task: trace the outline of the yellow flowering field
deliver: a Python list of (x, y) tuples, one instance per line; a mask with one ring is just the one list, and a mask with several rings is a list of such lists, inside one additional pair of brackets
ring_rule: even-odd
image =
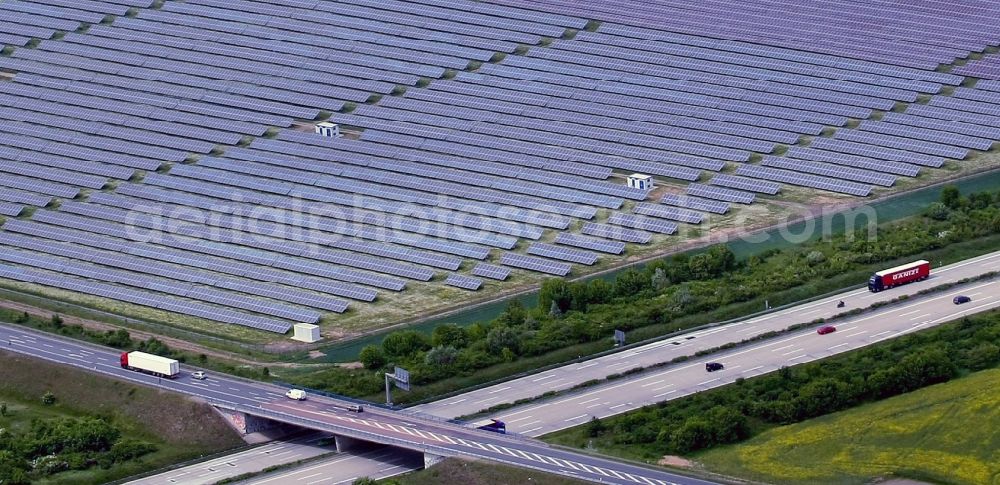
[(863, 484), (875, 477), (899, 475), (949, 484), (1000, 485), (1000, 368), (975, 373), (948, 383), (933, 386), (908, 394), (796, 424), (773, 429), (738, 445), (718, 448), (698, 455), (695, 459), (711, 471), (776, 484)]

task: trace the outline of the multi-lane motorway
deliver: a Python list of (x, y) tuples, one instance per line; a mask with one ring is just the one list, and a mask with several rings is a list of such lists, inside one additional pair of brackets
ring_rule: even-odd
[[(429, 412), (446, 418), (471, 413), (497, 403), (538, 395), (546, 390), (566, 389), (579, 382), (669, 360), (818, 318), (827, 318), (838, 313), (1000, 268), (1000, 251), (933, 271), (930, 279), (878, 294), (857, 290), (728, 325), (709, 328), (468, 393), (402, 412), (369, 407), (361, 414), (338, 407), (335, 400), (315, 396), (303, 403), (284, 398), (284, 388), (215, 374), (205, 382), (188, 378), (191, 368), (183, 366), (183, 376), (171, 381), (120, 369), (117, 351), (8, 325), (0, 325), (0, 345), (9, 350), (95, 371), (122, 379), (197, 396), (219, 406), (310, 428), (396, 445), (438, 455), (483, 458), (557, 474), (610, 483), (671, 483), (698, 484), (710, 482), (556, 449), (532, 440), (473, 430), (427, 417)], [(971, 313), (1000, 306), (1000, 282), (984, 282), (921, 298), (837, 322), (838, 332), (819, 336), (810, 328), (766, 341), (598, 386), (556, 399), (509, 410), (499, 415), (512, 431), (533, 437), (586, 422), (593, 416), (602, 417), (719, 386), (741, 377), (751, 377), (785, 366), (811, 361), (925, 328)], [(299, 470), (286, 472), (289, 479), (298, 480), (308, 476), (316, 484), (348, 479), (319, 463), (311, 466), (312, 475)], [(710, 374), (705, 372), (704, 363), (710, 361), (724, 362), (726, 369)], [(972, 296), (973, 302), (956, 307), (950, 299), (959, 293)], [(358, 473), (371, 470), (376, 462), (357, 456)], [(401, 461), (374, 471), (389, 474), (393, 467), (414, 467)], [(846, 308), (836, 308), (838, 299), (846, 301)]]
[(0, 325), (0, 342), (7, 343), (4, 349), (86, 369), (130, 381), (199, 397), (214, 405), (308, 428), (416, 450), (439, 456), (460, 456), (491, 460), (546, 472), (606, 483), (633, 484), (679, 484), (702, 485), (710, 482), (658, 470), (553, 448), (539, 442), (477, 430), (413, 414), (368, 407), (360, 414), (337, 406), (344, 404), (331, 399), (315, 396), (303, 402), (289, 400), (283, 396), (284, 388), (215, 374), (206, 381), (192, 380), (189, 375), (193, 368), (182, 366), (182, 376), (175, 380), (152, 377), (120, 368), (117, 351), (9, 325)]
[[(839, 321), (834, 324), (837, 331), (822, 336), (816, 332), (817, 326), (728, 351), (710, 355), (580, 391), (567, 396), (506, 410), (496, 416), (507, 424), (508, 430), (530, 436), (537, 436), (585, 423), (593, 417), (606, 417), (663, 401), (677, 398), (730, 383), (741, 377), (748, 378), (774, 371), (783, 366), (791, 366), (816, 360), (923, 329), (970, 314), (1000, 307), (1000, 281), (967, 285), (962, 288)], [(952, 304), (952, 298), (959, 294), (971, 296), (972, 302), (962, 305)], [(724, 370), (707, 373), (705, 362), (719, 362), (725, 365)]]
[(132, 485), (202, 485), (244, 474), (260, 472), (270, 467), (312, 458), (336, 452), (335, 446), (327, 442), (333, 440), (328, 434), (316, 432), (284, 441), (277, 441), (204, 461), (128, 482)]
[[(850, 291), (734, 323), (681, 334), (672, 338), (508, 381), (412, 408), (424, 413), (450, 418), (473, 414), (497, 404), (535, 397), (547, 391), (565, 390), (589, 380), (602, 379), (610, 374), (669, 361), (676, 357), (694, 355), (699, 351), (718, 348), (728, 343), (737, 342), (768, 332), (783, 330), (792, 325), (829, 317), (857, 308), (866, 308), (875, 302), (891, 300), (905, 294), (913, 294), (920, 290), (994, 271), (1000, 270), (1000, 252), (995, 252), (932, 270), (931, 277), (925, 280), (878, 293), (872, 293), (864, 288)], [(516, 426), (517, 430), (535, 435), (549, 428), (539, 422), (529, 426)], [(665, 399), (668, 395), (656, 396), (669, 389), (663, 389), (638, 402), (654, 398)], [(585, 407), (577, 415), (591, 412), (597, 407)], [(633, 405), (626, 404), (615, 409), (623, 411)], [(845, 301), (845, 307), (837, 308), (837, 301)]]

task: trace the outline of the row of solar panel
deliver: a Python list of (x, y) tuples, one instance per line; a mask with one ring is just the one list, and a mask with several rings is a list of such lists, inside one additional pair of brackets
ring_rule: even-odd
[(187, 315), (195, 316), (215, 321), (240, 325), (261, 330), (284, 334), (293, 326), (289, 323), (230, 310), (220, 307), (198, 303), (194, 301), (172, 297), (146, 291), (129, 289), (109, 284), (58, 275), (40, 271), (5, 265), (0, 265), (0, 276), (8, 279), (64, 289), (81, 293), (98, 296)]
[[(30, 251), (34, 254), (42, 253), (133, 272), (161, 277), (193, 284), (204, 285), (307, 306), (318, 309), (341, 313), (347, 309), (348, 305), (345, 301), (276, 284), (253, 282), (247, 280), (223, 277), (217, 274), (191, 269), (177, 265), (160, 262), (147, 258), (86, 248), (79, 245), (48, 241), (7, 233), (1, 233), (0, 243)], [(288, 318), (289, 311), (287, 307), (284, 314), (274, 316)]]
[(107, 283), (117, 283), (141, 289), (157, 291), (180, 297), (190, 298), (194, 300), (236, 308), (307, 323), (319, 322), (320, 313), (309, 310), (304, 310), (279, 303), (275, 301), (267, 301), (186, 283), (180, 283), (164, 278), (137, 275), (135, 266), (126, 271), (106, 269), (96, 265), (79, 263), (68, 260), (43, 256), (35, 252), (12, 251), (9, 247), (0, 253), (0, 261), (22, 265), (91, 279)]
[(100, 222), (87, 232), (69, 228), (78, 226), (83, 218), (62, 214), (51, 218), (51, 213), (44, 213), (41, 220), (47, 224), (31, 221), (8, 221), (5, 225), (7, 231), (82, 246), (87, 246), (215, 272), (264, 282), (277, 283), (310, 289), (319, 292), (369, 302), (376, 298), (377, 291), (354, 284), (385, 283), (378, 286), (398, 292), (404, 287), (402, 281), (387, 279), (370, 281), (363, 278), (353, 278), (346, 272), (335, 276), (332, 269), (325, 270), (321, 263), (308, 264), (292, 258), (285, 258), (251, 250), (222, 250), (218, 244), (200, 244), (197, 240), (180, 236), (166, 235), (157, 240), (139, 242), (105, 235), (114, 233), (114, 227)]
[[(445, 241), (429, 237), (406, 235), (399, 218), (352, 216), (350, 210), (329, 205), (288, 200), (286, 204), (248, 204), (236, 196), (231, 199), (213, 199), (180, 192), (171, 192), (143, 185), (121, 187), (116, 193), (150, 201), (150, 206), (173, 208), (192, 207), (243, 218), (249, 221), (256, 219), (274, 219), (282, 222), (285, 230), (315, 229), (330, 233), (323, 235), (327, 244), (341, 249), (357, 251), (452, 270), (456, 269), (462, 260), (446, 254), (484, 259), (490, 250), (483, 246)], [(436, 251), (432, 253), (410, 249), (405, 246)], [(386, 245), (382, 241), (397, 244), (404, 247)], [(433, 233), (429, 229), (421, 232)], [(197, 190), (196, 186), (187, 190)]]
[[(496, 203), (544, 212), (588, 219), (593, 217), (597, 208), (554, 200), (540, 200), (533, 196), (526, 196), (483, 189), (470, 188), (446, 184), (434, 184), (432, 192), (436, 194), (444, 194), (461, 198)], [(249, 147), (281, 154), (288, 154), (310, 158), (329, 159), (344, 158), (343, 152), (338, 156), (336, 150), (318, 148), (280, 140), (256, 139)], [(430, 205), (437, 205), (442, 197), (415, 190), (404, 189), (373, 184), (372, 190), (377, 191), (379, 196), (407, 202), (414, 202)], [(354, 182), (340, 181), (324, 177), (321, 186), (352, 192), (363, 189), (364, 185)], [(280, 189), (259, 188), (263, 190), (273, 192)]]
[[(771, 129), (789, 133), (819, 135), (825, 125), (728, 111), (715, 108), (677, 104), (657, 104), (639, 105), (625, 97), (607, 93), (602, 97), (586, 96), (593, 83), (579, 83), (551, 84), (535, 78), (516, 79), (502, 76), (486, 76), (478, 73), (459, 73), (456, 77), (457, 85), (469, 86), (481, 90), (491, 98), (506, 91), (544, 95), (548, 101), (542, 106), (523, 105), (518, 108), (510, 106), (505, 109), (498, 108), (503, 105), (493, 100), (481, 100), (484, 106), (492, 106), (491, 110), (517, 114), (527, 114), (543, 110), (546, 119), (562, 111), (571, 111), (573, 116), (579, 113), (638, 121), (667, 121), (682, 120), (687, 118), (720, 121)], [(432, 90), (441, 88), (444, 84), (434, 84), (429, 86)]]
[[(125, 231), (132, 230), (156, 237), (160, 234), (177, 234), (212, 241), (223, 241), (272, 250), (285, 243), (295, 255), (308, 254), (311, 258), (324, 260), (338, 265), (423, 281), (429, 281), (435, 273), (429, 269), (329, 248), (320, 248), (312, 244), (327, 242), (329, 238), (312, 232), (305, 234), (291, 230), (282, 231), (274, 225), (258, 221), (247, 225), (244, 220), (220, 216), (207, 221), (205, 225), (181, 225), (178, 220), (135, 211), (151, 207), (147, 205), (136, 205), (127, 210), (114, 206), (72, 202), (62, 204), (60, 210), (88, 218), (118, 223), (127, 223), (126, 229), (114, 228)], [(94, 194), (108, 196), (93, 200), (106, 204), (121, 202), (123, 206), (129, 201), (125, 198), (108, 194)]]

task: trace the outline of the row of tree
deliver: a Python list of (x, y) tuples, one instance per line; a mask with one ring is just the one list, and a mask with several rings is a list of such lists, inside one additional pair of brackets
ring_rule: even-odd
[(885, 342), (818, 362), (781, 370), (777, 372), (646, 408), (601, 422), (592, 422), (588, 429), (591, 438), (619, 445), (636, 445), (654, 457), (666, 454), (685, 454), (722, 444), (738, 442), (772, 426), (794, 423), (897, 395), (949, 380), (964, 373), (995, 367), (1000, 363), (1000, 312), (990, 312)]
[[(419, 385), (462, 376), (466, 386), (479, 371), (524, 357), (536, 357), (575, 345), (611, 339), (613, 329), (632, 330), (653, 325), (667, 333), (702, 323), (708, 318), (731, 318), (730, 308), (748, 309), (746, 302), (769, 300), (772, 305), (786, 303), (865, 280), (870, 272), (905, 258), (922, 257), (928, 252), (952, 244), (1000, 233), (1000, 193), (977, 193), (964, 198), (954, 187), (945, 188), (941, 201), (931, 206), (924, 215), (879, 226), (873, 239), (865, 229), (787, 249), (773, 250), (738, 261), (728, 246), (719, 244), (697, 254), (680, 254), (619, 273), (613, 282), (597, 279), (570, 283), (562, 279), (549, 279), (542, 284), (537, 307), (528, 310), (515, 301), (495, 320), (463, 327), (452, 325), (438, 326), (431, 335), (411, 330), (392, 332), (378, 345), (365, 346), (358, 357), (367, 371), (335, 369), (306, 376), (299, 381), (304, 385), (350, 395), (369, 395), (379, 392), (381, 381), (376, 374), (395, 364), (410, 369), (412, 382)], [(400, 392), (397, 400), (405, 403), (408, 394)]]

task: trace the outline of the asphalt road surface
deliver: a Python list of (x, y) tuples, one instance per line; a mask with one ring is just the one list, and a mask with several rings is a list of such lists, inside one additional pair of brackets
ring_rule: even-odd
[(387, 410), (369, 406), (361, 413), (345, 410), (344, 402), (313, 395), (307, 401), (293, 401), (284, 397), (285, 388), (222, 375), (209, 374), (208, 381), (191, 380), (192, 367), (181, 365), (181, 375), (176, 379), (162, 379), (120, 368), (118, 351), (6, 324), (0, 324), (0, 348), (90, 370), (124, 380), (199, 397), (215, 405), (248, 412), (311, 429), (337, 433), (365, 440), (395, 445), (442, 456), (461, 456), (501, 462), (515, 466), (605, 483), (659, 485), (673, 484), (698, 485), (713, 483), (668, 472), (554, 448), (536, 441), (472, 429), (406, 412)]
[[(693, 359), (689, 361), (579, 391), (568, 396), (505, 410), (494, 417), (504, 421), (509, 431), (531, 436), (537, 436), (585, 423), (594, 417), (607, 417), (663, 401), (677, 398), (731, 383), (738, 378), (749, 378), (777, 370), (783, 366), (791, 366), (817, 360), (924, 329), (968, 315), (1000, 307), (1000, 280), (970, 284), (927, 297), (913, 299), (904, 303), (833, 323), (837, 331), (821, 336), (816, 331), (821, 325), (727, 351)], [(972, 297), (971, 303), (955, 305), (951, 299), (959, 294)], [(704, 365), (708, 362), (720, 362), (725, 369), (709, 373)]]
[[(331, 436), (325, 433), (310, 433), (306, 436), (286, 441), (277, 441), (176, 469), (128, 482), (131, 485), (201, 485), (244, 474), (260, 472), (269, 467), (297, 461), (335, 452)], [(325, 445), (327, 440), (332, 442)], [(327, 484), (335, 482), (327, 481)]]
[(326, 485), (351, 484), (357, 478), (364, 477), (382, 479), (422, 468), (424, 463), (422, 454), (382, 445), (368, 444), (359, 449), (352, 449), (349, 454), (339, 454), (300, 466), (293, 469), (279, 471), (252, 478), (238, 483), (242, 485), (281, 485), (292, 483), (307, 485)]
[[(876, 302), (890, 300), (905, 294), (914, 294), (920, 290), (994, 271), (1000, 270), (1000, 252), (995, 252), (936, 269), (932, 267), (931, 275), (928, 279), (877, 293), (871, 293), (865, 288), (850, 291), (730, 324), (694, 331), (656, 342), (581, 362), (567, 365), (410, 408), (423, 413), (449, 418), (474, 414), (497, 404), (536, 397), (548, 391), (566, 390), (578, 384), (635, 368), (666, 362), (680, 356), (694, 356), (698, 351), (718, 348), (728, 343), (741, 341), (771, 331), (783, 330), (792, 325), (829, 317), (857, 308), (865, 308)], [(845, 301), (845, 307), (837, 308), (837, 301)], [(521, 431), (535, 431), (521, 425)]]

